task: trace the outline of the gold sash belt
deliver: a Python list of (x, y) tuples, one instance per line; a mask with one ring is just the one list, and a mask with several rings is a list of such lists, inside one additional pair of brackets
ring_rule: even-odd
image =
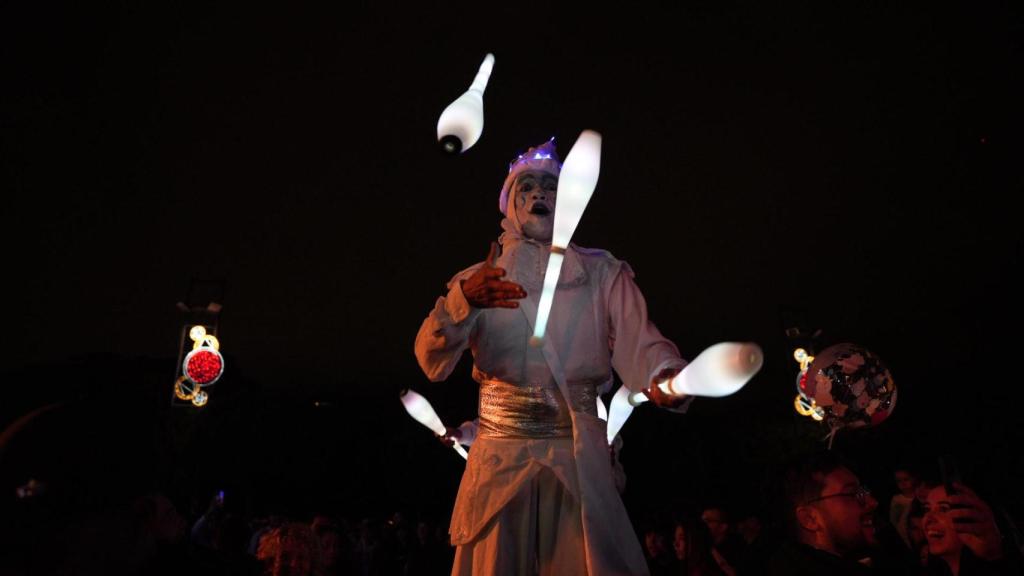
[[(560, 391), (556, 387), (520, 386), (498, 380), (484, 380), (480, 382), (479, 413), (480, 421), (478, 431), (479, 437), (506, 438), (552, 438), (572, 436), (572, 421), (568, 406)], [(569, 382), (570, 404), (575, 411), (597, 416), (596, 397), (596, 384), (591, 381), (575, 383)]]

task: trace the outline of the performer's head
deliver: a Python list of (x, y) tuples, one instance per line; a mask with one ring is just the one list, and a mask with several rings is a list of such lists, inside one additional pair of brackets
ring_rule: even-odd
[(544, 242), (550, 242), (552, 235), (557, 186), (561, 165), (552, 139), (538, 146), (533, 147), (517, 157), (510, 165), (509, 173), (502, 187), (499, 203), (499, 208), (522, 235), (528, 238)]

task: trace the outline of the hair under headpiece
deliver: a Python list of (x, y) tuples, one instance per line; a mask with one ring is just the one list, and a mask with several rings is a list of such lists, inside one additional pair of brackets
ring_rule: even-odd
[(519, 174), (528, 170), (546, 171), (555, 175), (559, 175), (562, 165), (558, 157), (553, 137), (547, 141), (537, 146), (530, 148), (525, 152), (517, 156), (509, 165), (509, 173), (503, 184), (499, 199), (499, 209), (502, 213), (507, 215), (508, 202), (513, 183)]

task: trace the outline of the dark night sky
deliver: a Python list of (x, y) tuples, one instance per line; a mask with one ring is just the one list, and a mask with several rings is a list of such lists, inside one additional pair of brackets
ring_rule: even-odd
[[(416, 497), (396, 496), (406, 466), (431, 465), (441, 470), (426, 492), (450, 498), (461, 467), (400, 411), (397, 389), (417, 386), (453, 424), (473, 415), (475, 398), (467, 359), (447, 386), (427, 384), (411, 355), (415, 332), (450, 275), (483, 257), (498, 228), (497, 196), (508, 162), (520, 150), (555, 135), (564, 155), (583, 128), (604, 134), (601, 181), (574, 240), (609, 250), (632, 264), (656, 324), (690, 357), (717, 340), (755, 340), (767, 351), (766, 370), (734, 398), (699, 402), (686, 418), (640, 409), (624, 432), (629, 480), (641, 486), (666, 476), (699, 492), (722, 478), (749, 477), (762, 462), (809, 443), (816, 433), (791, 413), (795, 365), (784, 329), (797, 324), (825, 330), (821, 345), (850, 340), (876, 351), (893, 371), (902, 398), (892, 420), (876, 430), (846, 435), (839, 444), (882, 470), (907, 453), (954, 452), (994, 490), (1022, 474), (1019, 377), (1021, 232), (1013, 200), (1021, 191), (1024, 28), (1007, 3), (931, 12), (860, 3), (848, 11), (749, 9), (708, 1), (669, 13), (619, 11), (581, 16), (552, 5), (543, 14), (518, 7), (499, 15), (428, 11), (393, 14), (287, 8), (33, 7), (0, 16), (3, 69), (0, 187), (4, 192), (6, 307), (3, 353), (6, 393), (0, 426), (43, 402), (114, 391), (126, 379), (161, 401), (169, 395), (180, 320), (175, 309), (193, 278), (219, 278), (225, 285), (221, 335), (230, 370), (202, 416), (157, 410), (212, 452), (237, 454), (225, 464), (191, 464), (194, 484), (243, 483), (254, 444), (275, 447), (276, 488), (293, 486), (286, 469), (317, 463), (348, 468), (315, 486), (360, 490), (381, 507)], [(485, 52), (497, 55), (485, 101), (486, 125), (481, 142), (458, 159), (437, 153), (434, 132), (439, 112), (466, 88)], [(113, 363), (127, 363), (143, 377), (110, 376)], [(314, 399), (332, 404), (312, 411)]]

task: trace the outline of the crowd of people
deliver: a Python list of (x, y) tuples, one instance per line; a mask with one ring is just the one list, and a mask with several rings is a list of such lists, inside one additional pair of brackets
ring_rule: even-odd
[(776, 494), (767, 511), (733, 513), (727, 505), (709, 504), (701, 510), (671, 514), (670, 521), (649, 518), (642, 536), (651, 575), (858, 575), (884, 574), (926, 576), (948, 575), (959, 576), (1024, 574), (1020, 535), (1008, 514), (979, 497), (973, 489), (957, 481), (945, 481), (906, 465), (893, 473), (894, 495), (883, 503), (836, 452), (825, 452), (802, 457), (775, 480)]
[[(382, 510), (376, 515), (342, 513), (332, 504), (296, 512), (281, 495), (261, 504), (262, 495), (204, 494), (155, 481), (143, 448), (118, 432), (131, 423), (113, 427), (109, 435), (83, 434), (68, 437), (67, 430), (86, 430), (101, 412), (87, 409), (64, 414), (54, 408), (36, 415), (34, 429), (15, 423), (0, 440), (0, 475), (4, 488), (0, 529), (0, 576), (26, 576), (30, 574), (218, 574), (263, 576), (308, 575), (409, 575), (450, 573), (455, 559), (447, 517), (407, 507), (401, 512)], [(629, 532), (636, 531), (650, 574), (717, 575), (886, 574), (963, 576), (1024, 574), (1020, 533), (997, 499), (983, 489), (994, 480), (970, 476), (968, 484), (911, 465), (881, 472), (874, 462), (846, 463), (837, 450), (805, 455), (762, 479), (767, 486), (755, 503), (736, 494), (719, 495), (713, 502), (670, 501), (653, 510), (631, 499)], [(869, 479), (890, 474), (887, 484), (868, 486), (860, 480), (862, 469)], [(626, 483), (625, 494), (642, 486)], [(105, 414), (108, 422), (116, 422), (117, 414)]]
[[(836, 452), (807, 455), (776, 479), (781, 496), (754, 509), (738, 509), (727, 502), (708, 502), (701, 506), (672, 505), (641, 515), (637, 529), (651, 576), (821, 575), (894, 574), (912, 576), (1024, 575), (1020, 535), (1007, 515), (960, 482), (949, 485), (910, 468), (900, 468), (893, 477), (894, 496), (883, 504)], [(208, 507), (198, 517), (186, 518), (164, 494), (151, 491), (61, 528), (66, 545), (51, 549), (53, 574), (215, 574), (265, 576), (405, 575), (448, 575), (455, 557), (446, 522), (403, 512), (358, 520), (331, 514), (290, 517), (275, 514), (254, 516), (224, 505), (223, 493), (213, 496)], [(48, 573), (38, 559), (4, 565), (0, 574)]]
[[(399, 511), (384, 519), (364, 518), (356, 522), (342, 516), (318, 514), (306, 521), (278, 515), (262, 516), (248, 521), (223, 509), (215, 498), (210, 508), (193, 526), (189, 537), (191, 557), (205, 562), (207, 568), (221, 566), (227, 561), (238, 574), (255, 574), (273, 576), (315, 575), (319, 576), (350, 575), (431, 575), (448, 573), (453, 557), (453, 549), (449, 544), (446, 525), (436, 523), (424, 518), (412, 519)], [(237, 538), (230, 538), (232, 530), (237, 530)]]

